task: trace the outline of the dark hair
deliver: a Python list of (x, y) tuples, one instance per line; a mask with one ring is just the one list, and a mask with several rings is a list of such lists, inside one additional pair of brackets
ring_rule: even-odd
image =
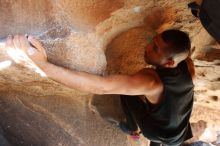
[(167, 43), (169, 47), (168, 49), (173, 55), (185, 52), (189, 52), (191, 47), (191, 44), (188, 34), (184, 32), (179, 30), (171, 29), (172, 30), (167, 30), (163, 32), (162, 33), (161, 35), (163, 40)]

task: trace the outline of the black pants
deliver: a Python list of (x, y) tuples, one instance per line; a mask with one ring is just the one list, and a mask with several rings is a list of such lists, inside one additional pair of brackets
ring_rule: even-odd
[[(145, 113), (146, 113), (148, 108), (146, 104), (138, 97), (134, 96), (128, 96), (122, 95), (120, 96), (121, 100), (121, 103), (123, 110), (125, 114), (126, 119), (126, 123), (128, 127), (131, 131), (135, 131), (138, 130), (138, 126), (142, 129), (143, 124), (141, 119), (143, 118)], [(160, 143), (152, 142), (151, 140), (150, 146), (159, 146), (161, 145)]]
[(140, 125), (141, 126), (142, 124), (141, 119), (143, 115), (146, 111), (145, 110), (145, 106), (142, 100), (135, 96), (130, 96), (122, 95), (120, 96), (121, 100), (121, 103), (123, 110), (125, 114), (126, 119), (126, 123), (128, 127), (131, 131), (135, 131), (139, 129), (138, 128), (137, 123), (141, 129)]

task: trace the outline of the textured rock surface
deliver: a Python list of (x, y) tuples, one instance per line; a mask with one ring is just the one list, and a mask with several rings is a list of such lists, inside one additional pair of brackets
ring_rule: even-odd
[[(53, 1), (45, 0), (32, 1), (28, 0), (0, 0), (0, 37), (5, 38), (8, 34), (27, 33), (37, 36), (42, 42), (46, 48), (49, 61), (57, 65), (72, 69), (98, 74), (126, 73), (131, 74), (146, 66), (143, 60), (143, 49), (152, 36), (168, 28), (177, 28), (182, 30), (188, 32), (192, 40), (192, 57), (195, 63), (197, 79), (195, 83), (195, 104), (191, 120), (193, 127), (194, 137), (191, 141), (201, 140), (215, 144), (220, 143), (220, 139), (217, 139), (220, 131), (220, 100), (220, 48), (202, 27), (199, 21), (193, 17), (187, 7), (189, 1), (165, 0), (88, 0), (57, 0)], [(98, 96), (82, 92), (68, 88), (47, 78), (42, 77), (32, 69), (20, 67), (13, 62), (11, 65), (6, 62), (12, 60), (1, 46), (0, 58), (0, 145), (10, 145), (27, 146), (31, 145), (54, 146), (75, 146), (79, 145), (84, 146), (118, 146), (139, 145), (133, 143), (116, 127), (111, 122), (120, 119), (122, 114), (118, 97), (110, 95), (106, 96)], [(141, 143), (144, 144), (149, 143), (143, 139)]]

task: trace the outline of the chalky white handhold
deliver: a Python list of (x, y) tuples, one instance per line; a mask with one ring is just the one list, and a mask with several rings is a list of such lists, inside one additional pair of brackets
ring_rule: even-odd
[(11, 60), (7, 60), (5, 61), (1, 61), (0, 64), (0, 70), (2, 70), (11, 66), (12, 62)]

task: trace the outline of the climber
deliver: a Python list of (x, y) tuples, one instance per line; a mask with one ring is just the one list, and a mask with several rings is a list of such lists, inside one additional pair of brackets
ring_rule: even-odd
[(194, 2), (192, 2), (188, 4), (188, 7), (191, 8), (191, 11), (194, 16), (199, 18), (203, 26), (212, 37), (220, 44), (220, 15), (219, 11), (220, 5), (220, 0), (197, 0)]
[[(186, 140), (192, 137), (192, 135), (189, 120), (191, 114), (193, 103), (193, 90), (194, 86), (192, 80), (194, 76), (194, 67), (192, 61), (189, 57), (190, 47), (190, 40), (187, 34), (181, 31), (172, 29), (163, 32), (155, 36), (151, 42), (147, 45), (144, 53), (146, 63), (156, 66), (153, 68), (145, 68), (132, 75), (118, 75), (100, 76), (82, 72), (70, 70), (60, 67), (48, 62), (45, 50), (39, 41), (30, 36), (27, 37), (18, 35), (12, 37), (8, 37), (6, 44), (6, 49), (20, 49), (25, 52), (32, 61), (50, 78), (67, 86), (72, 88), (97, 94), (121, 94), (121, 102), (125, 115), (125, 119), (120, 122), (120, 127), (123, 131), (132, 136), (139, 136), (140, 130), (143, 135), (151, 141), (151, 145), (161, 145), (159, 144), (177, 146), (182, 144)], [(32, 53), (28, 53), (30, 46), (31, 43), (33, 47)]]

